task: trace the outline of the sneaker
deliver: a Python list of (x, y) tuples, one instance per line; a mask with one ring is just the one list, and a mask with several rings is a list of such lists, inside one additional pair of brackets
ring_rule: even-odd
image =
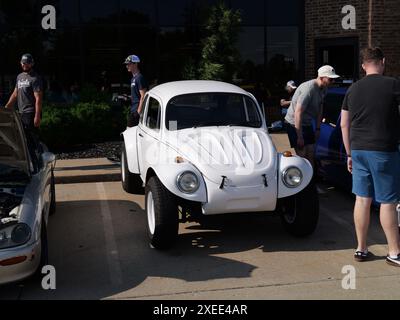
[(366, 261), (371, 257), (371, 253), (369, 251), (365, 252), (361, 251), (356, 251), (354, 255), (354, 259), (358, 262), (362, 262)]
[(388, 264), (393, 266), (400, 267), (400, 254), (396, 257), (398, 258), (393, 258), (389, 256), (387, 256), (386, 261)]

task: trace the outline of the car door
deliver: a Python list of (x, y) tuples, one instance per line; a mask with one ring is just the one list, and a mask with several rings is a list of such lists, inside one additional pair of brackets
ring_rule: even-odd
[(341, 90), (330, 91), (327, 96), (325, 101), (323, 119), (321, 126), (321, 135), (316, 147), (316, 156), (318, 167), (320, 174), (329, 180), (342, 185), (347, 186), (351, 180), (351, 178), (347, 172), (346, 157), (346, 153), (344, 148), (340, 122), (342, 121), (340, 116), (345, 90)]
[(138, 151), (140, 170), (143, 181), (145, 181), (147, 172), (156, 159), (156, 153), (155, 151), (160, 141), (161, 137), (161, 125), (162, 107), (161, 100), (156, 97), (152, 95), (150, 95), (143, 116), (139, 124), (138, 131)]

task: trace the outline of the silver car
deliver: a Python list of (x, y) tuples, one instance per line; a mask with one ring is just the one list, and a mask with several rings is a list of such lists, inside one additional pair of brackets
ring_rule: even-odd
[(34, 152), (29, 152), (27, 142), (19, 115), (16, 112), (0, 108), (0, 284), (18, 281), (31, 276), (37, 272), (40, 273), (41, 267), (47, 264), (48, 251), (47, 246), (47, 224), (49, 214), (55, 213), (55, 187), (54, 176), (55, 158), (54, 154), (48, 152), (46, 147), (42, 145), (43, 152), (38, 155)]

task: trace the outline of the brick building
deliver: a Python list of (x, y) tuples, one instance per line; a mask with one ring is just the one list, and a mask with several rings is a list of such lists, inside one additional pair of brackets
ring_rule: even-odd
[(323, 64), (332, 64), (336, 68), (338, 73), (348, 78), (357, 79), (363, 75), (360, 64), (359, 49), (369, 45), (381, 47), (384, 51), (387, 59), (387, 75), (400, 77), (400, 1), (396, 0), (339, 0), (335, 1), (325, 0), (305, 0), (305, 78), (314, 77), (316, 69)]

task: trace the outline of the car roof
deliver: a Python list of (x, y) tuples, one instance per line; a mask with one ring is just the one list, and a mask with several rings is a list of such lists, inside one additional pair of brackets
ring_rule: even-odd
[(200, 80), (190, 80), (188, 81), (180, 81), (165, 83), (153, 88), (149, 93), (153, 93), (163, 100), (165, 104), (174, 97), (181, 95), (191, 94), (196, 93), (229, 93), (249, 95), (247, 94), (249, 93), (239, 87), (228, 83), (216, 81)]

